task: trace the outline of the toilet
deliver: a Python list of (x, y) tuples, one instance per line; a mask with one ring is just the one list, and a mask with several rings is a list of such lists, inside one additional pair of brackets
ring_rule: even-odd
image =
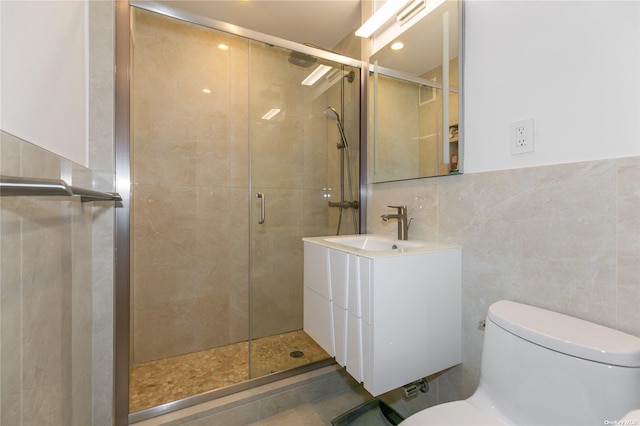
[(473, 395), (465, 400), (441, 404), (414, 414), (401, 423), (402, 426), (491, 425), (617, 425), (629, 418), (635, 418), (640, 408), (640, 338), (602, 326), (558, 313), (510, 301), (499, 301), (490, 306), (486, 321), (479, 385)]

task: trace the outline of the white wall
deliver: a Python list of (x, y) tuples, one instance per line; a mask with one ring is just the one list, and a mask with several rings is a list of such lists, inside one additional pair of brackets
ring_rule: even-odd
[[(465, 43), (465, 172), (468, 173), (640, 155), (640, 27), (640, 1), (496, 1), (470, 0), (466, 2)], [(511, 156), (509, 134), (511, 121), (534, 117), (536, 152)]]
[(2, 2), (0, 2), (0, 129), (3, 129), (2, 124), (2, 69), (2, 16)]
[(87, 50), (87, 4), (84, 0), (64, 1), (10, 1), (4, 0), (0, 2), (1, 14), (1, 55), (0, 124), (3, 130), (84, 166), (88, 166), (87, 119), (88, 73)]

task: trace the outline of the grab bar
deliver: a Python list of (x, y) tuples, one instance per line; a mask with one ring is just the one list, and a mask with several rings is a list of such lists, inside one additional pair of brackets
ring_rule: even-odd
[(81, 202), (100, 201), (122, 201), (122, 197), (118, 193), (100, 192), (78, 187), (70, 186), (63, 180), (36, 178), (27, 178), (11, 176), (0, 176), (0, 196), (79, 196)]

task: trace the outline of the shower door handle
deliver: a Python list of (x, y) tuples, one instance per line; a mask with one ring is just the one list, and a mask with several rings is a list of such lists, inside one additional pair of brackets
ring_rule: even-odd
[(265, 203), (266, 201), (265, 196), (262, 192), (258, 192), (255, 196), (261, 200), (261, 210), (260, 218), (258, 222), (260, 224), (264, 224), (265, 220)]

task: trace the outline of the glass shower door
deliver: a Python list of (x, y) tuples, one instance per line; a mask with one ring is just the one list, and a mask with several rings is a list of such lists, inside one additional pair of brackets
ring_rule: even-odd
[(247, 196), (248, 182), (248, 40), (141, 9), (133, 8), (132, 115), (131, 165), (133, 178), (132, 191), (132, 371), (130, 381), (130, 410), (136, 412), (208, 391), (233, 385), (248, 380), (248, 341), (249, 209)]
[[(331, 175), (340, 176), (334, 164), (339, 155), (336, 145), (337, 130), (334, 123), (327, 119), (324, 111), (332, 105), (342, 112), (344, 84), (349, 84), (349, 96), (357, 95), (357, 85), (344, 78), (344, 66), (257, 42), (250, 42), (250, 64), (249, 88), (250, 106), (249, 121), (250, 137), (250, 244), (250, 377), (257, 377), (328, 358), (328, 354), (303, 332), (303, 237), (333, 234), (335, 230), (328, 201), (339, 192), (338, 185), (331, 186)], [(313, 84), (302, 82), (319, 67), (327, 71), (325, 75)], [(356, 124), (358, 116), (357, 109), (349, 114)], [(357, 97), (347, 104), (357, 106)], [(358, 139), (353, 136), (354, 147)]]
[[(132, 222), (132, 342), (130, 389), (130, 410), (137, 413), (216, 389), (223, 393), (247, 380), (329, 357), (303, 333), (303, 269), (302, 237), (335, 233), (337, 213), (327, 202), (339, 192), (339, 135), (334, 122), (323, 113), (331, 105), (341, 114), (352, 149), (353, 162), (357, 164), (359, 87), (357, 80), (358, 70), (314, 58), (290, 60), (290, 51), (134, 7), (133, 24), (131, 168), (133, 176), (131, 212)], [(327, 65), (327, 74), (313, 85), (302, 85), (302, 81), (320, 65)], [(353, 180), (357, 182), (358, 170), (353, 170)]]

